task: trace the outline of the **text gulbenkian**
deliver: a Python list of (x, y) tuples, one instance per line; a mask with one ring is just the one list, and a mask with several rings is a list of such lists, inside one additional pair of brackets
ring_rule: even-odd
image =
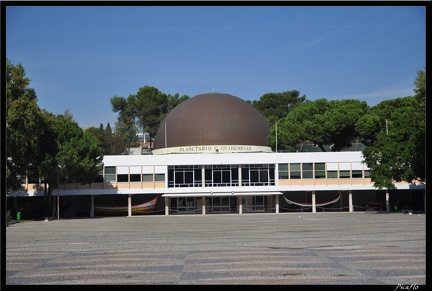
[(229, 146), (196, 146), (180, 147), (179, 150), (181, 152), (208, 152), (220, 150), (221, 151), (250, 151), (252, 150), (252, 146), (239, 146), (231, 145), (233, 146), (227, 145)]

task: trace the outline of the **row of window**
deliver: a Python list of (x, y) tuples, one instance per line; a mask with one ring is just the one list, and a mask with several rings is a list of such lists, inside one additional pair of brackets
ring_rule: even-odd
[(116, 174), (116, 167), (114, 166), (112, 167), (105, 167), (105, 182), (112, 182), (110, 183), (117, 182), (154, 182), (152, 181), (161, 182), (165, 182), (165, 174), (161, 173), (151, 174), (153, 173), (139, 174)]
[(361, 169), (361, 165), (357, 165), (356, 169), (351, 169), (349, 163), (341, 165), (336, 163), (328, 163), (330, 164), (322, 163), (288, 163), (284, 164), (278, 164), (279, 172), (278, 179), (319, 179), (330, 178), (328, 179), (337, 178), (370, 178), (370, 171)]
[[(231, 212), (238, 212), (238, 197), (223, 196), (207, 197), (206, 200), (206, 212), (210, 213)], [(171, 203), (170, 211), (183, 212), (193, 212), (191, 213), (201, 212), (201, 206), (202, 198), (192, 197), (174, 197), (170, 199)], [(249, 196), (247, 197), (243, 197), (241, 203), (244, 207), (244, 210), (255, 211), (265, 211), (265, 200), (264, 196)]]
[(168, 166), (168, 187), (216, 187), (239, 186), (264, 186), (275, 185), (274, 165), (268, 164), (251, 164), (249, 165), (208, 165), (204, 166), (196, 165), (172, 166)]
[[(168, 187), (209, 187), (243, 186), (264, 186), (275, 185), (275, 164), (246, 164), (244, 165), (181, 165), (168, 167)], [(353, 178), (370, 178), (370, 171), (361, 167), (357, 164), (354, 170), (348, 162), (341, 166), (337, 163), (282, 163), (278, 165), (278, 179), (298, 179)], [(165, 182), (165, 174), (161, 173), (147, 173), (117, 174), (115, 166), (110, 167), (105, 167), (105, 182)]]

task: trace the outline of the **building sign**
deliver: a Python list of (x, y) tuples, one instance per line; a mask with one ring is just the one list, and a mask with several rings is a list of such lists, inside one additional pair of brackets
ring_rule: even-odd
[(270, 147), (262, 146), (240, 145), (207, 145), (203, 146), (195, 146), (175, 147), (165, 148), (161, 149), (153, 150), (153, 154), (157, 154), (186, 153), (205, 153), (207, 154), (212, 153), (216, 154), (221, 153), (225, 153), (248, 152), (272, 152)]

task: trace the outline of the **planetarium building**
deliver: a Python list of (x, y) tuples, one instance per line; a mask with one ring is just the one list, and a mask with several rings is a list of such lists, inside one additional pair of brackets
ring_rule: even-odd
[[(397, 183), (394, 190), (382, 190), (375, 188), (369, 174), (369, 170), (363, 160), (361, 151), (334, 152), (273, 152), (267, 144), (267, 138), (270, 133), (269, 124), (259, 111), (242, 99), (228, 94), (212, 92), (195, 96), (182, 102), (169, 113), (161, 123), (155, 136), (152, 153), (148, 155), (126, 155), (104, 156), (104, 168), (100, 178), (102, 182), (85, 185), (69, 184), (60, 186), (53, 194), (57, 200), (57, 211), (62, 216), (95, 216), (116, 214), (121, 215), (160, 214), (164, 215), (229, 213), (238, 214), (262, 212), (273, 213), (296, 211), (320, 212), (327, 211), (343, 211), (348, 212), (373, 210), (393, 211), (395, 205), (424, 205), (425, 184)], [(32, 196), (41, 195), (38, 186), (27, 184), (23, 195)]]

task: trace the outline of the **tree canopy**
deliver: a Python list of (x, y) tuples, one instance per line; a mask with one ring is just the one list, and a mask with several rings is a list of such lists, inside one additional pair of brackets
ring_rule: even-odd
[(180, 97), (178, 93), (174, 95), (164, 93), (152, 86), (142, 86), (135, 95), (130, 95), (127, 99), (123, 97), (115, 96), (111, 98), (112, 108), (113, 112), (119, 112), (118, 121), (116, 124), (116, 132), (125, 135), (129, 141), (135, 140), (138, 128), (150, 134), (150, 142), (156, 134), (161, 122), (170, 111), (181, 102), (189, 98), (188, 94)]
[(23, 177), (29, 177), (36, 182), (41, 182), (45, 185), (44, 196), (46, 201), (50, 201), (50, 196), (52, 192), (52, 186), (56, 186), (58, 181), (67, 175), (70, 180), (84, 184), (93, 182), (101, 168), (102, 152), (97, 139), (83, 131), (73, 119), (73, 115), (68, 110), (62, 115), (57, 116), (45, 110), (41, 110), (37, 104), (38, 100), (34, 89), (29, 88), (30, 80), (26, 77), (24, 67), (20, 64), (15, 66), (7, 59), (6, 73), (7, 103), (6, 121), (7, 159), (6, 171), (7, 175), (7, 191), (19, 189), (23, 182)]
[(35, 167), (40, 161), (40, 150), (43, 146), (39, 138), (39, 134), (44, 126), (43, 121), (42, 113), (37, 104), (38, 100), (34, 90), (28, 87), (30, 79), (26, 77), (24, 67), (20, 64), (16, 66), (12, 65), (8, 59), (6, 65), (6, 101), (7, 106), (6, 123), (6, 127), (7, 173), (7, 181), (8, 189), (19, 187), (22, 182), (21, 177), (25, 177), (29, 173), (30, 169)]
[(276, 121), (286, 117), (294, 108), (305, 101), (306, 97), (305, 95), (300, 97), (300, 91), (295, 90), (276, 93), (267, 93), (261, 96), (259, 100), (247, 101), (262, 113), (270, 125), (274, 125)]
[(99, 144), (102, 149), (104, 155), (119, 155), (124, 154), (125, 150), (129, 145), (126, 139), (122, 138), (118, 132), (113, 132), (110, 123), (107, 123), (106, 127), (104, 128), (103, 124), (100, 124), (99, 128), (94, 127), (90, 127), (84, 130), (88, 133), (93, 136), (98, 140)]
[[(307, 101), (295, 107), (286, 117), (282, 119), (276, 124), (271, 126), (270, 134), (268, 138), (268, 143), (274, 150), (277, 146), (278, 150), (297, 151), (303, 141), (308, 141), (320, 147), (322, 151), (326, 151), (323, 145), (330, 145), (332, 151), (339, 151), (350, 147), (357, 138), (358, 134), (355, 125), (358, 119), (367, 112), (368, 107), (367, 103), (363, 101), (347, 99), (345, 100), (333, 100), (329, 101), (323, 98), (312, 101)], [(276, 129), (277, 131), (277, 140), (278, 144), (276, 145)]]
[(361, 133), (368, 137), (368, 145), (363, 152), (365, 162), (371, 170), (371, 178), (377, 188), (394, 188), (394, 182), (399, 182), (404, 181), (410, 183), (421, 182), (425, 182), (425, 130), (426, 126), (425, 105), (425, 73), (419, 70), (418, 75), (414, 83), (416, 95), (398, 98), (384, 101), (373, 107), (359, 122), (359, 127), (362, 126)]

